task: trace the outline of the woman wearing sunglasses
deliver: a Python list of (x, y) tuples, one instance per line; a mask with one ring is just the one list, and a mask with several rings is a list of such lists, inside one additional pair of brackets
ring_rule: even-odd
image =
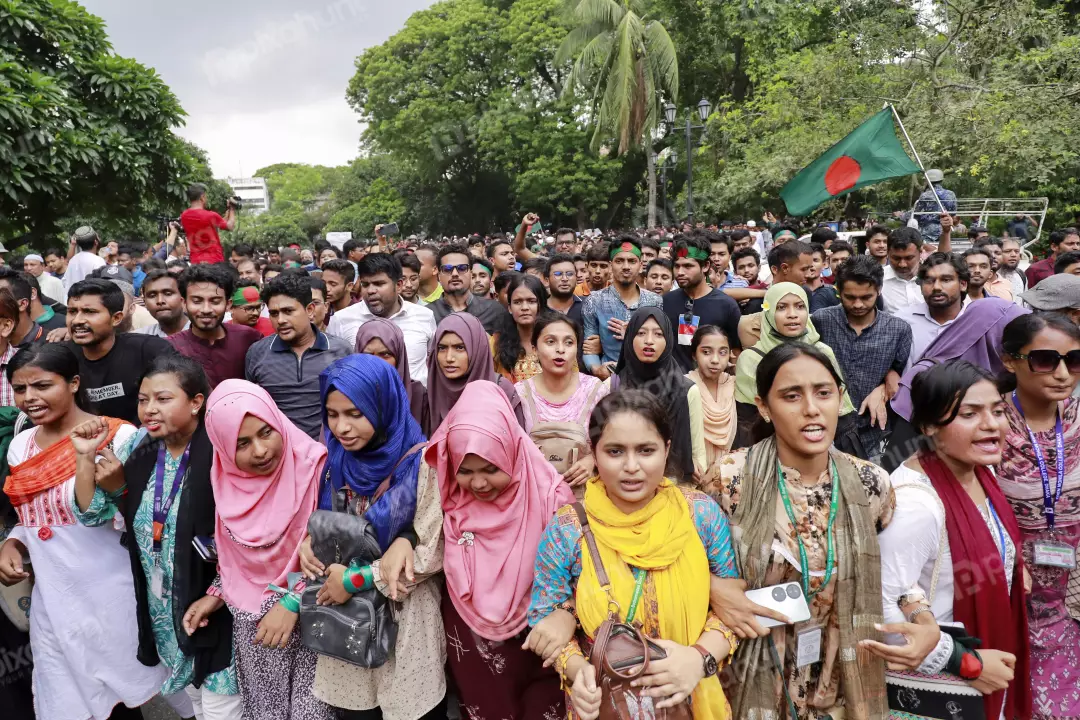
[(1080, 717), (1080, 696), (1074, 675), (1080, 662), (1080, 604), (1076, 600), (1080, 573), (1076, 571), (1077, 549), (1080, 544), (1080, 431), (1077, 401), (1071, 396), (1080, 378), (1080, 329), (1065, 316), (1054, 313), (1037, 313), (1016, 318), (1005, 327), (1002, 343), (1005, 372), (1002, 379), (1008, 424), (1002, 460), (998, 467), (998, 481), (1017, 518), (1030, 593), (1028, 598), (1034, 718)]
[(541, 309), (547, 307), (547, 293), (540, 279), (530, 275), (521, 274), (510, 281), (507, 292), (510, 313), (510, 317), (493, 337), (492, 345), (496, 372), (512, 383), (523, 382), (542, 372), (532, 338), (534, 325)]

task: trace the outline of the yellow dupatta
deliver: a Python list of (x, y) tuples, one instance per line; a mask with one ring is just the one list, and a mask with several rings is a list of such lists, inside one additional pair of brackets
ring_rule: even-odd
[[(710, 569), (707, 554), (694, 524), (686, 498), (670, 479), (665, 478), (652, 502), (632, 514), (625, 514), (612, 503), (601, 480), (595, 476), (587, 483), (584, 503), (592, 531), (611, 584), (611, 592), (624, 618), (631, 601), (635, 584), (632, 567), (648, 570), (656, 590), (660, 637), (687, 646), (695, 644), (704, 629), (709, 610)], [(576, 605), (582, 627), (591, 638), (607, 616), (609, 605), (608, 598), (601, 588), (591, 556), (582, 543), (582, 572), (577, 584)], [(693, 715), (700, 720), (725, 720), (728, 706), (718, 679), (713, 677), (702, 681), (693, 693)]]

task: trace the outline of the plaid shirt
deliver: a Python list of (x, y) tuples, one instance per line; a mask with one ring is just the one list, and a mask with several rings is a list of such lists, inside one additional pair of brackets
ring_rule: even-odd
[(613, 284), (597, 292), (592, 292), (584, 301), (583, 307), (584, 335), (587, 338), (594, 335), (599, 335), (602, 347), (602, 356), (585, 355), (584, 360), (587, 367), (591, 369), (607, 362), (617, 362), (620, 356), (622, 344), (607, 328), (608, 321), (613, 318), (628, 321), (633, 311), (641, 307), (662, 307), (663, 303), (660, 295), (641, 288), (638, 303), (627, 307)]
[[(857, 410), (869, 394), (883, 382), (890, 369), (902, 375), (912, 346), (912, 329), (904, 320), (878, 310), (873, 323), (858, 334), (850, 325), (843, 307), (838, 305), (813, 312), (812, 320), (822, 339), (833, 351), (842, 369), (850, 398)], [(859, 436), (867, 452), (874, 458), (880, 455), (886, 432), (876, 427), (871, 427), (868, 415), (861, 415), (858, 424)]]
[(7, 407), (15, 406), (15, 402), (14, 393), (11, 385), (6, 376), (6, 366), (17, 352), (19, 348), (10, 343), (7, 349), (0, 357), (0, 406)]

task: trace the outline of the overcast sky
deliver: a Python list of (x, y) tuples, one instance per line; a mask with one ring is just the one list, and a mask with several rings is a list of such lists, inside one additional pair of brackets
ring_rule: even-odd
[(292, 0), (187, 0), (175, 3), (140, 0), (81, 0), (88, 10), (104, 20), (115, 52), (155, 68), (179, 99), (188, 116), (186, 125), (177, 132), (208, 151), (215, 177), (250, 175), (258, 168), (282, 161), (330, 165), (344, 164), (356, 156), (361, 128), (357, 115), (345, 101), (346, 86), (354, 73), (354, 59), (363, 49), (381, 43), (400, 29), (412, 11), (431, 5), (431, 0), (312, 0), (302, 3)]

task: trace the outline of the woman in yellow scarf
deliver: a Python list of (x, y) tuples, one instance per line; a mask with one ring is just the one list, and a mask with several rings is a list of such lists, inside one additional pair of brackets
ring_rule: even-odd
[(582, 720), (594, 720), (599, 714), (602, 693), (597, 670), (587, 658), (597, 630), (617, 605), (618, 621), (640, 624), (643, 632), (665, 651), (667, 659), (650, 662), (648, 672), (636, 682), (657, 711), (689, 701), (696, 720), (726, 720), (731, 714), (716, 674), (736, 650), (736, 637), (709, 611), (709, 576), (737, 577), (727, 519), (716, 503), (702, 492), (676, 486), (665, 474), (672, 433), (666, 411), (652, 394), (639, 390), (624, 390), (602, 399), (593, 413), (589, 431), (599, 474), (586, 485), (584, 511), (610, 584), (602, 587), (590, 553), (583, 540), (582, 524), (574, 505), (562, 508), (548, 526), (539, 546), (528, 618), (533, 627), (557, 608), (574, 605), (583, 632), (557, 653), (555, 667), (562, 675), (572, 713)]

